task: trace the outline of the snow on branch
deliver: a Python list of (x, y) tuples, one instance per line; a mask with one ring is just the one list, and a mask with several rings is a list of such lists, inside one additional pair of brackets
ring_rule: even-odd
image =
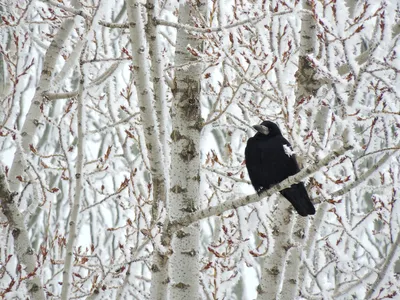
[[(227, 25), (223, 26), (201, 28), (169, 21), (161, 19), (154, 18), (153, 21), (156, 26), (162, 26), (173, 27), (177, 29), (181, 29), (193, 32), (206, 33), (212, 33), (234, 28), (237, 27), (248, 24), (255, 24), (261, 21), (268, 16), (266, 12), (258, 16), (250, 18)], [(113, 28), (118, 28), (125, 29), (129, 28), (129, 23), (124, 23), (120, 24), (107, 22), (103, 21), (100, 21), (99, 24), (106, 27)], [(287, 11), (272, 14), (272, 17), (282, 16), (283, 15), (293, 13), (292, 9)]]
[(60, 56), (61, 50), (65, 42), (66, 42), (75, 22), (71, 19), (66, 19), (60, 27), (46, 52), (43, 63), (43, 66), (37, 88), (30, 105), (23, 125), (21, 131), (20, 129), (22, 140), (22, 151), (18, 150), (14, 156), (12, 165), (9, 173), (10, 185), (10, 189), (13, 191), (18, 191), (20, 187), (20, 181), (14, 179), (23, 173), (25, 167), (22, 162), (24, 161), (22, 158), (32, 142), (40, 120), (42, 116), (40, 105), (43, 96), (43, 92), (48, 90), (50, 88), (52, 81), (52, 77), (58, 57)]
[(153, 19), (156, 25), (166, 26), (171, 27), (173, 27), (177, 29), (181, 29), (194, 32), (205, 33), (209, 33), (216, 32), (236, 27), (250, 23), (250, 24), (254, 24), (260, 22), (268, 15), (265, 13), (259, 16), (250, 18), (240, 21), (224, 26), (213, 27), (203, 28), (195, 27), (184, 24), (182, 24), (175, 22), (168, 21), (160, 19)]
[(359, 176), (357, 180), (349, 184), (342, 189), (335, 192), (331, 194), (332, 197), (336, 197), (341, 196), (345, 194), (360, 184), (368, 178), (371, 174), (375, 172), (387, 162), (396, 152), (395, 150), (394, 152), (390, 154), (386, 153), (379, 161), (366, 172), (360, 176)]
[(366, 296), (365, 299), (378, 299), (376, 298), (372, 298), (373, 294), (374, 296), (375, 291), (380, 291), (380, 287), (383, 280), (387, 277), (389, 273), (389, 269), (394, 267), (395, 262), (398, 260), (399, 254), (400, 232), (397, 235), (395, 242), (392, 245), (392, 247), (390, 251), (387, 256), (386, 260), (381, 270), (377, 275), (377, 277), (374, 283), (370, 287)]
[(251, 182), (250, 181), (243, 178), (238, 178), (233, 176), (234, 174), (229, 172), (217, 170), (217, 169), (209, 167), (203, 167), (203, 169), (208, 171), (225, 177), (236, 182), (251, 184)]
[(77, 96), (78, 95), (78, 91), (73, 91), (71, 92), (57, 93), (53, 93), (47, 92), (43, 93), (43, 95), (46, 99), (47, 100), (56, 100), (72, 98)]
[(50, 0), (40, 0), (43, 2), (54, 6), (66, 11), (75, 15), (79, 15), (88, 20), (90, 20), (93, 18), (82, 10), (74, 8), (69, 6), (64, 5), (58, 2)]
[(45, 297), (41, 281), (36, 272), (39, 266), (36, 263), (36, 254), (30, 242), (29, 235), (24, 223), (24, 217), (16, 206), (14, 199), (17, 193), (11, 193), (7, 185), (5, 176), (2, 170), (0, 170), (0, 204), (1, 210), (5, 215), (10, 226), (14, 242), (14, 246), (18, 259), (18, 263), (25, 267), (26, 276), (21, 276), (20, 281), (25, 280), (27, 285), (28, 292), (33, 299), (44, 300)]
[(137, 117), (141, 114), (138, 112), (130, 114), (127, 117), (121, 120), (110, 124), (94, 130), (88, 131), (87, 134), (93, 134), (102, 132), (113, 128), (119, 125), (121, 125), (127, 123), (133, 118)]
[[(330, 193), (330, 197), (333, 198), (342, 196), (352, 190), (363, 182), (374, 173), (378, 171), (381, 167), (385, 165), (388, 160), (395, 154), (397, 150), (400, 150), (400, 145), (396, 146), (387, 150), (393, 150), (392, 154), (387, 153), (376, 163), (366, 172), (361, 175), (353, 182), (334, 192)], [(318, 197), (313, 199), (313, 200), (318, 202), (319, 201), (323, 202), (325, 201), (321, 198), (323, 197)]]
[(295, 175), (289, 177), (280, 183), (267, 190), (266, 190), (259, 195), (255, 194), (230, 201), (227, 201), (216, 206), (209, 207), (207, 208), (188, 215), (180, 219), (172, 221), (169, 225), (169, 230), (167, 231), (171, 234), (186, 226), (205, 218), (221, 214), (226, 211), (250, 204), (258, 201), (273, 194), (289, 187), (301, 181), (305, 178), (318, 170), (333, 160), (342, 155), (347, 151), (352, 149), (354, 147), (346, 145), (339, 150), (333, 152), (315, 164), (309, 166)]

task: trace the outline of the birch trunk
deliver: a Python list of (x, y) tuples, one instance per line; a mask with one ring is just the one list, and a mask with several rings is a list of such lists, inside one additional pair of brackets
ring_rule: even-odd
[(154, 98), (149, 70), (148, 54), (149, 54), (144, 33), (144, 25), (141, 13), (141, 6), (139, 2), (135, 0), (127, 0), (129, 24), (130, 34), (133, 56), (133, 62), (136, 68), (134, 75), (136, 87), (136, 91), (139, 104), (143, 130), (145, 135), (146, 145), (152, 175), (153, 193), (153, 202), (152, 217), (153, 221), (157, 219), (158, 215), (158, 204), (165, 201), (165, 192), (164, 177), (162, 172), (163, 164), (161, 149), (158, 137), (159, 135), (157, 123), (152, 102)]
[[(199, 148), (200, 133), (202, 124), (200, 106), (200, 75), (202, 71), (201, 64), (197, 63), (197, 58), (190, 54), (188, 50), (189, 45), (193, 50), (201, 46), (200, 41), (189, 35), (185, 30), (178, 29), (175, 54), (176, 78), (176, 86), (173, 91), (174, 97), (172, 108), (172, 117), (173, 129), (171, 135), (172, 142), (171, 149), (170, 200), (168, 204), (168, 210), (171, 221), (178, 219), (198, 210), (199, 204), (199, 186), (200, 178), (199, 169), (200, 165)], [(195, 223), (176, 232), (172, 241), (172, 254), (170, 260), (170, 276), (169, 299), (190, 299), (199, 294), (199, 246), (200, 236), (198, 223)], [(188, 0), (180, 5), (178, 23), (183, 24), (191, 24), (190, 12), (195, 9)], [(204, 5), (199, 1), (197, 5)], [(184, 68), (178, 67), (185, 64)]]
[[(133, 62), (136, 68), (134, 73), (135, 79), (137, 98), (139, 103), (143, 129), (146, 143), (147, 155), (149, 160), (152, 178), (153, 193), (152, 216), (152, 221), (153, 225), (158, 219), (160, 210), (159, 204), (165, 205), (166, 199), (166, 194), (165, 183), (166, 177), (162, 170), (164, 169), (161, 149), (159, 141), (159, 131), (153, 105), (154, 96), (152, 90), (152, 85), (149, 70), (150, 65), (148, 59), (149, 52), (147, 46), (144, 29), (144, 23), (141, 14), (141, 4), (135, 0), (127, 0), (127, 9), (133, 57)], [(152, 299), (165, 299), (167, 293), (166, 284), (168, 281), (167, 257), (159, 252), (156, 246), (154, 250), (152, 268), (152, 290), (151, 295)]]
[(0, 206), (2, 211), (6, 217), (11, 227), (15, 251), (17, 255), (19, 263), (22, 265), (22, 268), (25, 273), (30, 275), (30, 277), (26, 277), (27, 290), (32, 299), (42, 300), (46, 299), (41, 281), (37, 271), (38, 266), (37, 261), (37, 255), (34, 250), (30, 241), (28, 232), (24, 223), (24, 217), (19, 210), (16, 204), (15, 198), (17, 194), (11, 193), (7, 187), (6, 178), (1, 169), (0, 170)]
[[(272, 253), (264, 259), (262, 269), (262, 274), (260, 285), (258, 289), (258, 299), (266, 300), (278, 298), (285, 276), (286, 261), (288, 252), (293, 245), (290, 236), (290, 229), (293, 225), (293, 215), (291, 212), (289, 202), (280, 195), (278, 195), (277, 204), (277, 208), (272, 217), (273, 225), (274, 243), (272, 247)], [(280, 23), (279, 19), (272, 17), (272, 10), (271, 13), (270, 25), (271, 29), (269, 34), (270, 48), (275, 58), (280, 59), (282, 56), (282, 50), (281, 43), (276, 32), (279, 32)], [(274, 69), (276, 79), (277, 87), (280, 93), (284, 95), (286, 89), (290, 89), (282, 79), (283, 77), (282, 64), (278, 64)], [(278, 2), (272, 1), (270, 6), (275, 7)], [(286, 111), (289, 109), (282, 104), (282, 109)]]
[(302, 98), (315, 95), (317, 91), (321, 85), (321, 82), (315, 78), (316, 73), (311, 64), (307, 59), (307, 55), (314, 54), (316, 45), (316, 41), (315, 28), (316, 25), (311, 12), (311, 6), (308, 0), (303, 0), (303, 11), (301, 19), (300, 43), (299, 56), (299, 61), (298, 70), (296, 73), (297, 88), (296, 93), (296, 98), (299, 102)]
[[(33, 139), (37, 128), (41, 123), (42, 114), (40, 105), (43, 103), (43, 92), (49, 89), (58, 56), (74, 25), (74, 19), (66, 19), (62, 24), (55, 36), (46, 52), (40, 77), (34, 96), (31, 102), (23, 125), (20, 131), (20, 138), (21, 144), (17, 146), (11, 167), (8, 176), (10, 192), (18, 193), (22, 183), (16, 179), (19, 175), (24, 179), (26, 167), (26, 161), (25, 157), (30, 151), (30, 146), (33, 142)], [(36, 275), (36, 256), (27, 231), (24, 218), (19, 209), (16, 203), (4, 201), (2, 204), (3, 212), (9, 223), (14, 227), (13, 234), (15, 247), (19, 262), (24, 265), (27, 272), (34, 274), (27, 282), (29, 292), (34, 299), (45, 299), (44, 292), (40, 280)]]
[[(164, 81), (163, 71), (164, 67), (162, 62), (164, 61), (161, 52), (160, 35), (153, 21), (153, 18), (157, 17), (159, 12), (158, 5), (158, 1), (153, 0), (149, 0), (146, 5), (147, 9), (148, 19), (146, 34), (147, 32), (147, 40), (149, 44), (149, 52), (151, 59), (151, 72), (154, 89), (154, 94), (155, 106), (158, 123), (159, 137), (161, 144), (161, 149), (164, 154), (164, 169), (165, 186), (169, 186), (169, 149), (166, 136), (167, 130), (167, 104), (166, 85)], [(151, 299), (166, 299), (168, 294), (167, 292), (168, 272), (168, 257), (154, 250), (152, 268), (152, 280)], [(165, 205), (168, 201), (168, 190), (165, 188)]]
[(68, 239), (66, 247), (66, 254), (63, 273), (63, 281), (61, 295), (61, 300), (67, 300), (68, 298), (70, 288), (71, 276), (73, 265), (73, 252), (78, 233), (79, 212), (81, 201), (81, 197), (84, 186), (83, 176), (85, 137), (84, 138), (85, 130), (85, 109), (83, 93), (83, 84), (84, 86), (83, 74), (81, 74), (81, 79), (79, 89), (77, 115), (77, 148), (76, 171), (74, 175), (75, 179), (75, 190), (74, 199), (71, 212), (70, 219), (68, 223)]
[[(305, 97), (311, 97), (316, 95), (317, 91), (323, 83), (319, 80), (315, 78), (316, 73), (309, 62), (306, 56), (315, 54), (317, 48), (316, 39), (316, 25), (312, 15), (310, 1), (303, 0), (303, 10), (309, 13), (302, 13), (300, 36), (299, 67), (296, 74), (297, 86), (295, 93), (296, 102), (298, 103)], [(288, 254), (287, 261), (287, 265), (282, 286), (284, 287), (281, 291), (278, 299), (294, 299), (298, 294), (298, 282), (299, 272), (302, 260), (303, 246), (306, 240), (308, 233), (310, 217), (304, 218), (296, 215), (293, 226), (290, 233), (294, 243)], [(321, 137), (325, 132), (325, 126), (329, 109), (323, 106), (318, 109), (313, 126), (315, 126)], [(313, 122), (310, 116), (309, 123)]]
[[(164, 165), (167, 166), (169, 159), (169, 154), (166, 136), (167, 132), (167, 87), (164, 78), (163, 70), (165, 66), (163, 63), (164, 59), (162, 53), (161, 36), (153, 20), (158, 16), (159, 10), (158, 1), (154, 0), (149, 0), (147, 3), (148, 18), (147, 29), (147, 39), (149, 43), (149, 52), (151, 59), (151, 71), (154, 88), (154, 96), (156, 112), (158, 121), (159, 135), (162, 148), (164, 155)], [(168, 173), (168, 168), (163, 169)], [(169, 176), (165, 176), (167, 180)]]
[(293, 242), (292, 247), (289, 251), (286, 260), (286, 266), (282, 288), (278, 297), (278, 298), (283, 300), (288, 299), (295, 299), (298, 293), (298, 280), (304, 243), (308, 235), (309, 223), (309, 217), (301, 217), (296, 215), (293, 226), (290, 232), (291, 236)]
[(263, 261), (262, 272), (262, 277), (260, 285), (258, 289), (258, 300), (265, 300), (276, 299), (279, 291), (284, 274), (285, 262), (286, 255), (291, 246), (290, 238), (289, 234), (291, 225), (292, 214), (290, 212), (290, 204), (287, 200), (280, 196), (278, 196), (278, 201), (280, 201), (275, 212), (272, 217), (273, 221), (273, 225), (272, 232), (274, 236), (274, 244), (272, 248), (272, 253)]
[[(18, 192), (20, 188), (20, 181), (16, 179), (18, 175), (23, 177), (26, 166), (24, 155), (30, 151), (29, 145), (32, 144), (34, 135), (38, 126), (39, 126), (42, 114), (41, 115), (40, 106), (42, 102), (43, 92), (48, 90), (51, 85), (52, 74), (59, 54), (73, 27), (74, 23), (74, 19), (66, 19), (63, 23), (50, 45), (46, 53), (43, 64), (41, 75), (35, 94), (33, 98), (24, 123), (20, 131), (22, 148), (18, 147), (17, 148), (9, 174), (9, 182), (11, 191)], [(26, 153), (22, 153), (23, 150)]]

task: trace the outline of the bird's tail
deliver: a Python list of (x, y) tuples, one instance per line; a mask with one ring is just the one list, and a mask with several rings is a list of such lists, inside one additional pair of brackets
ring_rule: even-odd
[(314, 215), (315, 213), (315, 209), (310, 199), (303, 183), (301, 181), (300, 183), (293, 185), (289, 188), (282, 190), (281, 193), (287, 200), (289, 200), (298, 213), (302, 216)]

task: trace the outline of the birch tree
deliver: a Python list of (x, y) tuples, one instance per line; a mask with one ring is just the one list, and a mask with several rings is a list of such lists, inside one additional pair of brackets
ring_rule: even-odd
[[(1, 215), (0, 250), (0, 296), (6, 299), (191, 299), (376, 299), (395, 298), (399, 293), (399, 213), (398, 204), (400, 145), (399, 37), (400, 9), (397, 0), (337, 1), (296, 0), (242, 1), (136, 1), (76, 1), (28, 0), (24, 1), (3, 1), (0, 5), (0, 192)], [(255, 133), (251, 127), (263, 120), (275, 121), (292, 144), (302, 171), (257, 196), (250, 185), (244, 159), (246, 140)], [(315, 217), (298, 217), (278, 191), (303, 180), (317, 209)]]

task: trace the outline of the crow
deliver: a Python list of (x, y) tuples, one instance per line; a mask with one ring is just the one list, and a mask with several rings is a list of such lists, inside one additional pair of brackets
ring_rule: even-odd
[[(283, 137), (279, 128), (276, 124), (270, 121), (265, 121), (258, 125), (252, 126), (257, 132), (254, 137), (249, 139), (245, 150), (245, 155), (246, 165), (252, 185), (258, 194), (268, 189), (300, 171), (296, 158), (292, 151), (290, 143)], [(315, 209), (308, 195), (303, 182), (300, 182), (279, 192), (294, 206), (300, 216), (315, 215)]]

